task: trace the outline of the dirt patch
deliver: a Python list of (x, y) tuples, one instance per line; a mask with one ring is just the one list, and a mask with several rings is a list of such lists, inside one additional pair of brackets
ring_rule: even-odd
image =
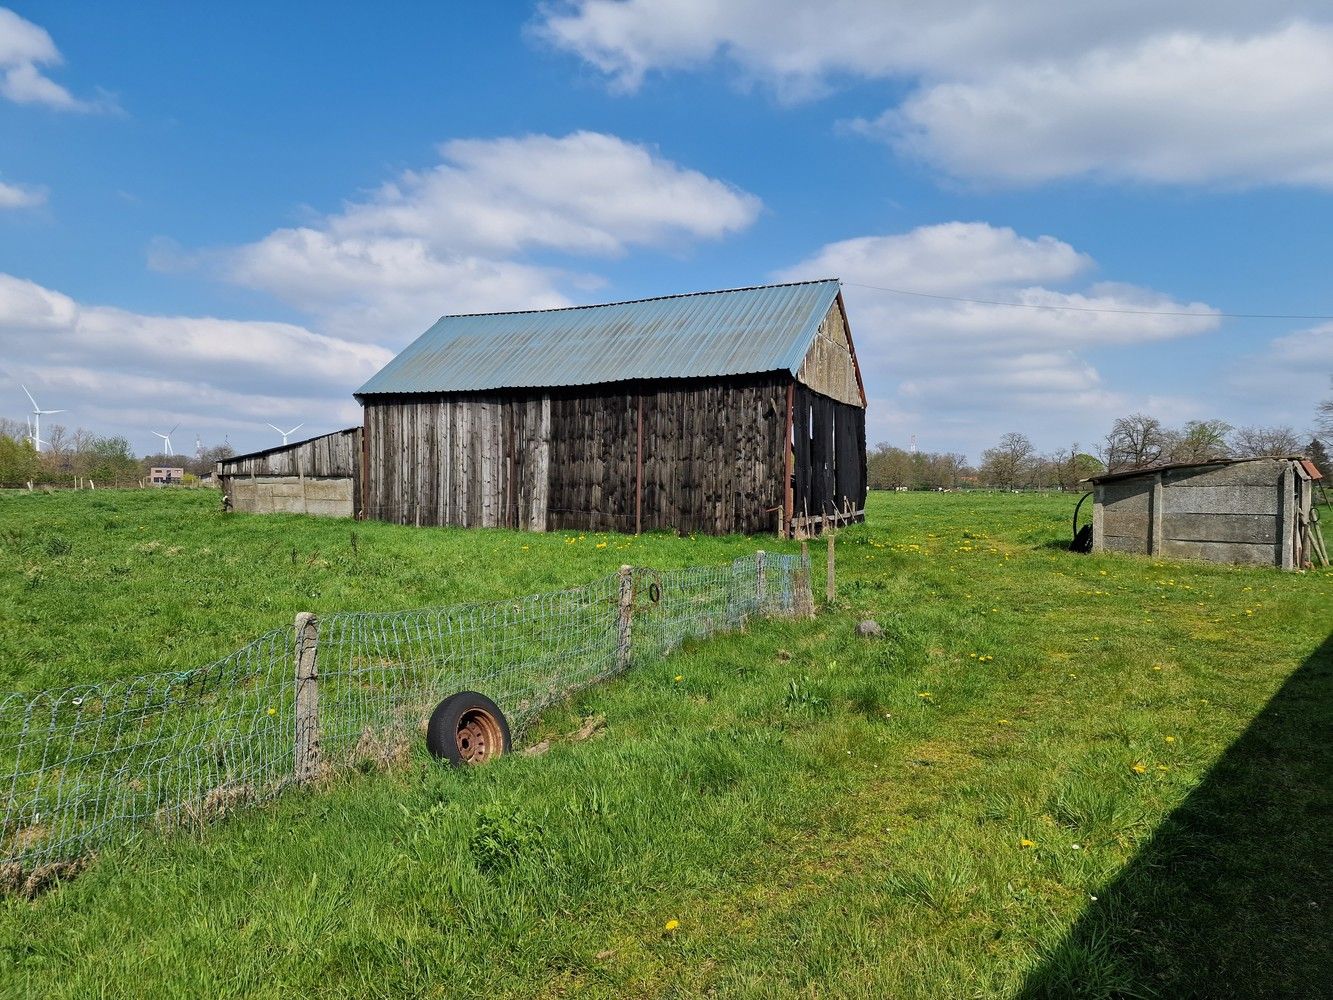
[(16, 895), (23, 899), (32, 900), (57, 883), (73, 879), (85, 869), (94, 859), (93, 854), (73, 860), (52, 862), (39, 865), (29, 871), (15, 861), (0, 866), (0, 893)]

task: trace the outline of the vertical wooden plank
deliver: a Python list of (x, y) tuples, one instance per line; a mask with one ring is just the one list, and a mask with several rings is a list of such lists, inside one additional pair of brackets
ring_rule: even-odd
[(794, 516), (793, 464), (794, 460), (793, 426), (795, 401), (794, 397), (795, 379), (787, 381), (786, 392), (786, 400), (785, 423), (780, 445), (783, 474), (781, 495), (783, 504), (782, 533), (785, 538), (792, 534), (791, 523)]

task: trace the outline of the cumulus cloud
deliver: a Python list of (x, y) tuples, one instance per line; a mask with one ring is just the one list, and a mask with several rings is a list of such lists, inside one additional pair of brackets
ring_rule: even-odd
[(58, 66), (63, 60), (49, 33), (38, 25), (26, 20), (8, 8), (0, 7), (0, 95), (18, 104), (38, 104), (59, 110), (88, 111), (107, 108), (107, 101), (86, 101), (75, 98), (67, 89), (44, 74), (42, 68)]
[[(931, 428), (951, 447), (971, 452), (998, 434), (997, 420), (1008, 421), (1036, 437), (1075, 434), (1088, 443), (1117, 409), (1133, 405), (1134, 399), (1108, 384), (1088, 356), (1101, 351), (1130, 349), (1216, 329), (1219, 319), (1206, 303), (1183, 303), (1164, 293), (1129, 284), (1089, 280), (1096, 267), (1092, 258), (1053, 236), (1026, 237), (1011, 229), (980, 223), (949, 222), (895, 234), (856, 238), (826, 245), (808, 259), (779, 273), (781, 280), (840, 276), (869, 396), (885, 404), (871, 409), (872, 430), (894, 442)], [(931, 295), (991, 301), (958, 301), (884, 290), (926, 291)]]
[(955, 176), (1021, 184), (1082, 175), (1152, 182), (1245, 185), (1268, 183), (1333, 187), (1333, 121), (1326, 112), (1333, 88), (1333, 29), (1298, 22), (1273, 32), (1241, 39), (1180, 33), (1156, 37), (1128, 50), (1096, 50), (1073, 62), (1011, 67), (976, 83), (949, 82), (923, 88), (864, 129), (883, 136), (902, 151), (935, 164)]
[(796, 0), (687, 0), (669, 4), (639, 0), (579, 0), (544, 7), (535, 33), (558, 48), (575, 53), (624, 89), (636, 89), (653, 70), (691, 69), (722, 61), (736, 66), (744, 79), (770, 85), (784, 100), (819, 96), (846, 79), (883, 80), (906, 88), (906, 96), (874, 119), (853, 126), (960, 179), (1003, 184), (1023, 184), (1076, 176), (1164, 183), (1333, 185), (1333, 127), (1325, 110), (1333, 78), (1333, 37), (1327, 5), (1287, 0), (1262, 5), (1233, 0), (1087, 5), (1041, 0), (996, 4), (959, 0), (922, 4), (896, 0), (838, 0), (815, 6)]
[(294, 324), (199, 317), (148, 315), (106, 306), (81, 304), (68, 296), (28, 280), (0, 273), (0, 346), (12, 414), (26, 408), (17, 382), (27, 383), (45, 405), (69, 410), (61, 419), (127, 435), (140, 451), (152, 448), (151, 430), (180, 421), (186, 430), (211, 434), (214, 440), (229, 432), (238, 444), (278, 418), (331, 429), (358, 419), (351, 391), (392, 357), (385, 348), (322, 335)]
[[(212, 255), (225, 274), (236, 283), (263, 290), (316, 316), (331, 332), (400, 342), (444, 313), (554, 307), (569, 304), (563, 285), (595, 286), (597, 278), (523, 258), (552, 252), (582, 258), (619, 256), (635, 248), (680, 249), (695, 241), (720, 239), (750, 226), (762, 208), (759, 199), (727, 183), (676, 164), (650, 148), (606, 134), (583, 131), (560, 137), (542, 135), (449, 141), (439, 147), (441, 162), (428, 170), (407, 170), (369, 195), (307, 226), (276, 230), (256, 242)], [(152, 262), (167, 270), (192, 258), (158, 246)]]
[(17, 209), (35, 207), (44, 204), (46, 200), (46, 194), (44, 190), (25, 185), (10, 184), (0, 180), (0, 210), (7, 209)]

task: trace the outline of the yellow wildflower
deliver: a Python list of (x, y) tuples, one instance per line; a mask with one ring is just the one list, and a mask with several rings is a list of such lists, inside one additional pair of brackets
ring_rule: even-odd
[(274, 707), (269, 707), (267, 710), (267, 714), (271, 717), (277, 715), (277, 709)]
[(680, 925), (679, 920), (673, 918), (666, 921), (664, 927), (665, 931), (669, 933), (677, 930)]
[(1036, 846), (1035, 842), (1030, 839), (1024, 838), (1020, 840), (1020, 848), (1031, 848)]
[(608, 543), (606, 542), (602, 542), (597, 544), (596, 544), (595, 548), (600, 549), (606, 548)]
[(674, 681), (678, 683), (683, 681), (683, 675), (678, 675), (674, 676)]
[(1139, 761), (1133, 764), (1131, 769), (1137, 774), (1144, 774), (1147, 769), (1145, 765)]
[(1175, 737), (1170, 735), (1165, 737), (1165, 742), (1170, 743), (1175, 743)]

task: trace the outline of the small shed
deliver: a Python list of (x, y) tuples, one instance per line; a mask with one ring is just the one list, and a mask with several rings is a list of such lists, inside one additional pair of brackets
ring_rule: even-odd
[(224, 502), (230, 509), (253, 513), (301, 513), (326, 516), (351, 517), (357, 513), (362, 427), (355, 427), (216, 462), (215, 473), (224, 496)]
[(1110, 473), (1089, 479), (1093, 492), (1093, 551), (1113, 551), (1173, 558), (1191, 558), (1226, 563), (1276, 566), (1286, 570), (1298, 569), (1309, 561), (1309, 528), (1314, 480), (1321, 477), (1316, 467), (1298, 455), (1169, 465)]

